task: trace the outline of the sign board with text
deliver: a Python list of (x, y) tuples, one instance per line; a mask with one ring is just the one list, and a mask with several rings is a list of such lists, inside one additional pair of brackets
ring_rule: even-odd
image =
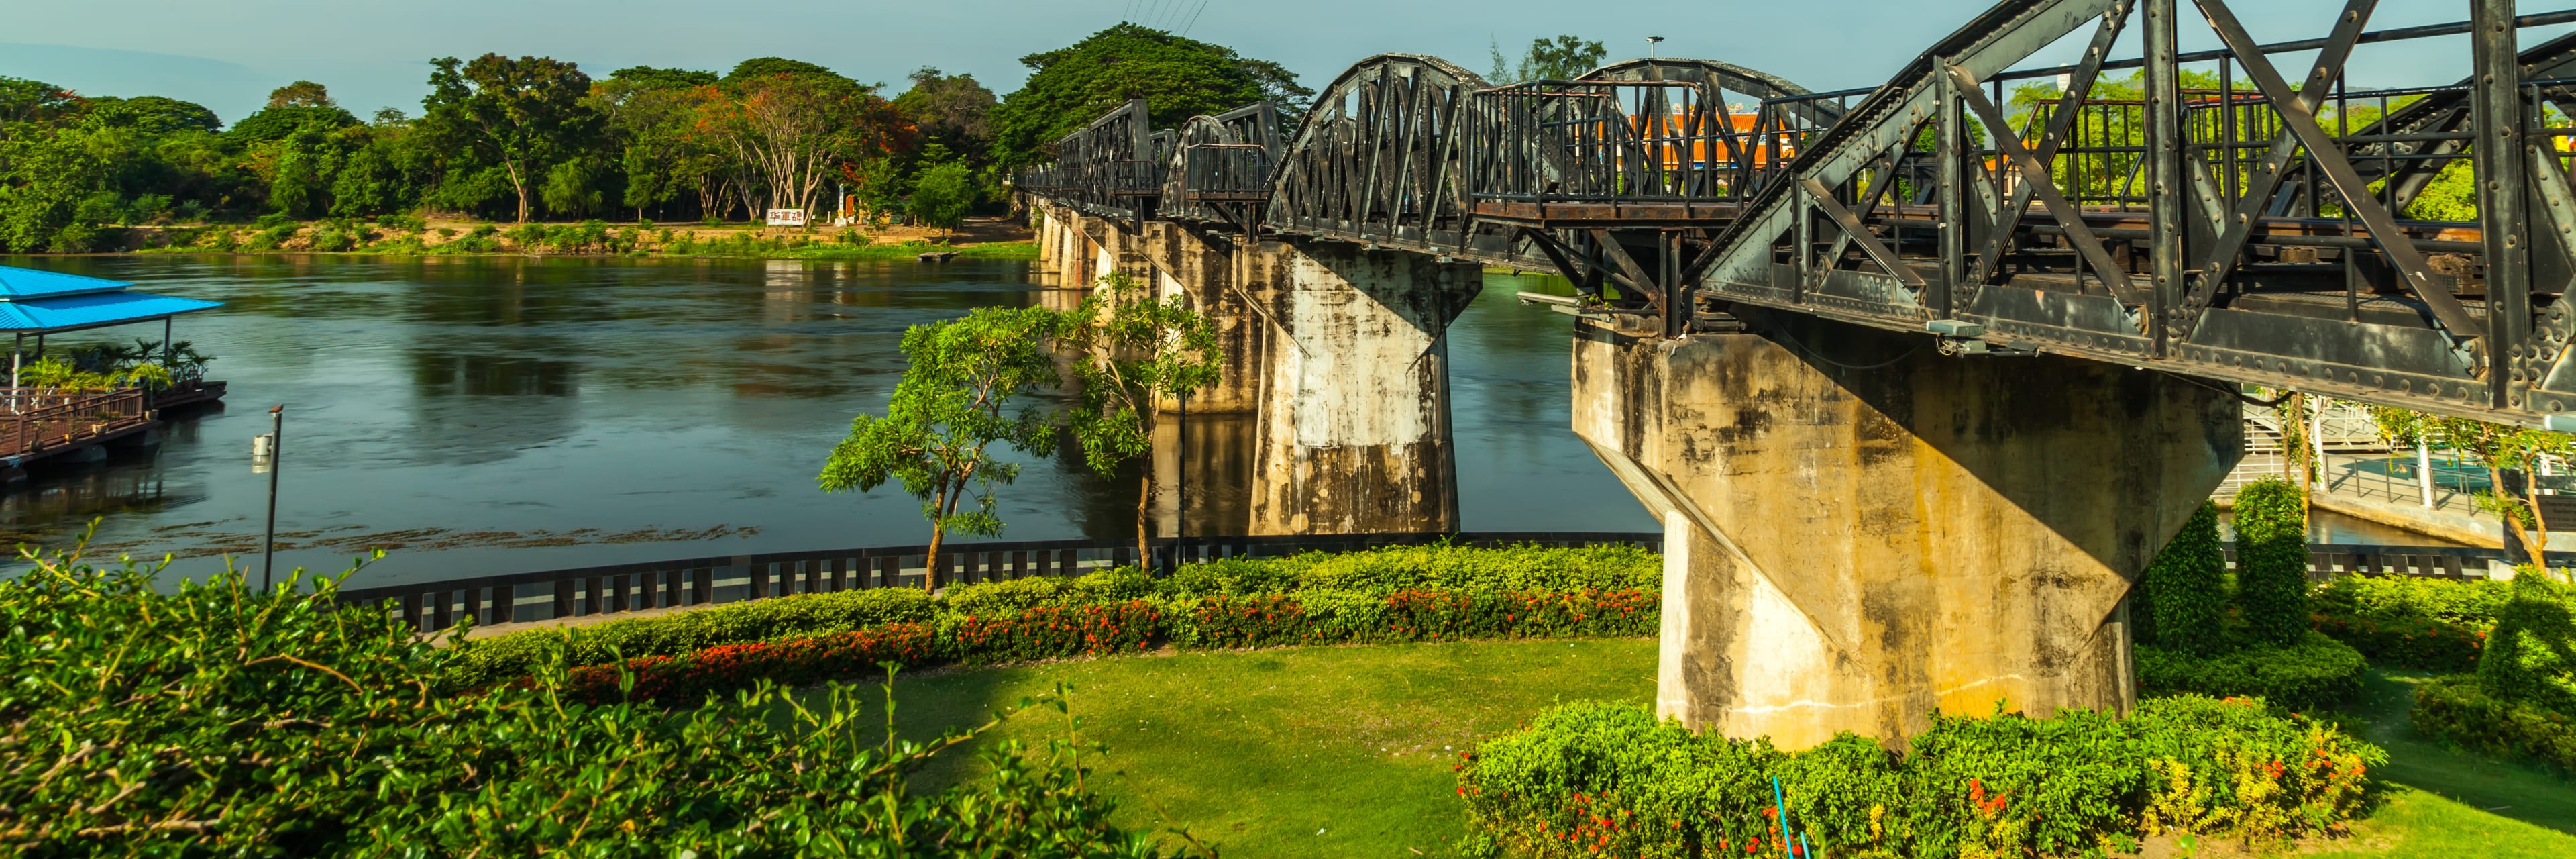
[(807, 212), (802, 209), (769, 209), (766, 214), (766, 224), (770, 226), (805, 226), (807, 222)]

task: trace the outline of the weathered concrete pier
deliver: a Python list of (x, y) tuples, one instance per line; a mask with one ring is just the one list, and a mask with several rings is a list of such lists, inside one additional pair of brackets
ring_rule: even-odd
[(1930, 712), (1982, 713), (2000, 702), (2033, 714), (2064, 708), (2125, 709), (2134, 698), (2124, 600), (2132, 581), (2241, 456), (2239, 401), (2217, 390), (2160, 374), (2054, 356), (1965, 360), (1938, 355), (1923, 339), (1800, 316), (1761, 315), (1750, 333), (1699, 334), (1676, 340), (1623, 335), (1592, 319), (1577, 323), (1574, 428), (1666, 527), (1658, 714), (1798, 748), (1823, 742), (1839, 731), (1898, 738), (1925, 728)]

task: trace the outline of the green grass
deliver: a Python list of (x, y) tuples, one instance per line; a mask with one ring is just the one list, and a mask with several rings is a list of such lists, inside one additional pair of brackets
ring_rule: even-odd
[[(1118, 800), (1120, 822), (1139, 831), (1181, 826), (1228, 857), (1390, 856), (1441, 855), (1465, 830), (1463, 808), (1454, 795), (1456, 755), (1477, 740), (1508, 731), (1556, 700), (1652, 697), (1656, 644), (1646, 640), (1488, 642), (1305, 648), (1121, 658), (949, 673), (898, 681), (897, 722), (909, 736), (982, 721), (990, 709), (1068, 682), (1086, 741), (1099, 739), (1112, 749), (1093, 787)], [(1002, 730), (1034, 742), (1064, 735), (1060, 716), (1028, 713)]]
[[(981, 723), (993, 709), (1068, 682), (1088, 739), (1111, 746), (1095, 787), (1120, 801), (1120, 822), (1139, 831), (1182, 827), (1231, 858), (1442, 855), (1465, 830), (1452, 772), (1458, 750), (1517, 726), (1552, 702), (1579, 699), (1651, 699), (1656, 653), (1652, 640), (1607, 640), (1328, 647), (1130, 657), (923, 675), (898, 682), (898, 723), (907, 735), (923, 739), (943, 728)], [(2300, 847), (2319, 857), (2576, 857), (2576, 783), (2537, 769), (2450, 750), (2415, 733), (2405, 719), (2419, 675), (2373, 671), (2348, 725), (2392, 756), (2378, 776), (2395, 785), (2385, 805), (2344, 840)], [(1063, 723), (1048, 711), (1027, 713), (1001, 730), (1034, 743), (1065, 735)], [(2224, 846), (2210, 843), (2201, 855), (2238, 855)], [(932, 771), (933, 783), (955, 777), (955, 771)]]

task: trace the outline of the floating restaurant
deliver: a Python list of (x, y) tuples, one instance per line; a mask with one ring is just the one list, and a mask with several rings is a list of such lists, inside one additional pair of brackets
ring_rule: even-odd
[[(12, 485), (24, 481), (28, 464), (48, 460), (79, 462), (105, 459), (108, 446), (148, 446), (160, 442), (159, 428), (169, 411), (216, 401), (225, 394), (225, 382), (202, 379), (203, 360), (183, 356), (172, 338), (175, 316), (220, 306), (218, 302), (132, 291), (131, 283), (0, 265), (0, 329), (14, 334), (9, 385), (0, 397), (7, 407), (0, 415), (0, 480)], [(162, 340), (144, 351), (94, 350), (84, 355), (49, 358), (45, 352), (46, 336), (158, 321), (162, 327)]]

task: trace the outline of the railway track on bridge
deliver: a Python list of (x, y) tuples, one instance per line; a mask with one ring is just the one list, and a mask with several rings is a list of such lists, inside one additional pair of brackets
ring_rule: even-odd
[[(1434, 57), (1390, 53), (1360, 61), (1333, 81), (1293, 128), (1267, 103), (1156, 130), (1142, 101), (1121, 105), (1056, 145), (1056, 160), (1016, 177), (1019, 192), (1134, 228), (1163, 222), (1225, 241), (1337, 242), (1565, 275), (1578, 286), (1586, 312), (1633, 336), (1670, 338), (1742, 328), (1739, 313), (1804, 315), (1933, 338), (1945, 352), (1991, 356), (2048, 353), (2494, 421), (2576, 429), (2576, 311), (2564, 299), (2576, 272), (2575, 36), (2522, 43), (2525, 28), (2576, 21), (2576, 10), (2521, 14), (2511, 0), (2471, 0), (2459, 23), (2373, 29), (2374, 0), (2351, 0), (2302, 40), (2257, 44), (2224, 0), (2006, 0), (1934, 43), (1880, 87), (1817, 94), (1775, 76), (1715, 60), (1632, 59), (1568, 80), (1494, 82)], [(2390, 48), (2466, 55), (2469, 78), (2364, 88), (2345, 79), (2355, 53)], [(2464, 170), (2475, 188), (2473, 217), (2418, 204)], [(2135, 98), (2095, 97), (2093, 84), (2140, 69)], [(2083, 62), (2046, 66), (2042, 48), (2083, 39)], [(2225, 47), (2186, 54), (2177, 46), (2193, 30)], [(2015, 102), (2016, 89), (2037, 81), (2055, 88)]]

